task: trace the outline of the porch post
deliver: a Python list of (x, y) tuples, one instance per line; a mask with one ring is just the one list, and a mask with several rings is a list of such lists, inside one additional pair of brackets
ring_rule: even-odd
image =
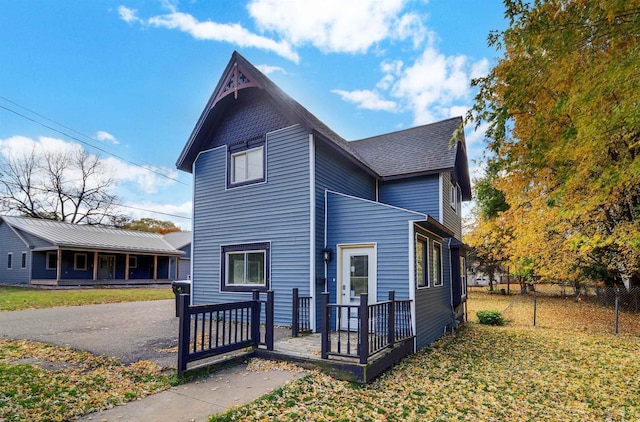
[(126, 253), (125, 256), (125, 281), (128, 281), (129, 279), (129, 253)]
[(186, 370), (189, 356), (189, 345), (191, 322), (191, 316), (189, 306), (190, 295), (186, 294), (182, 294), (178, 296), (179, 311), (178, 309), (179, 317), (178, 362), (177, 366), (178, 372), (178, 376), (180, 379)]
[(93, 281), (97, 280), (98, 266), (98, 251), (94, 251), (94, 256), (93, 275)]
[(62, 251), (59, 247), (57, 253), (56, 272), (56, 280), (59, 281), (60, 281), (61, 277), (61, 269), (62, 255)]
[(261, 304), (259, 298), (259, 294), (258, 290), (252, 290), (252, 296), (253, 308), (251, 318), (251, 330), (254, 347), (258, 347), (260, 340), (260, 324)]
[(360, 364), (366, 364), (368, 360), (369, 348), (369, 326), (368, 303), (368, 293), (361, 293), (360, 298), (360, 304), (358, 308), (359, 312), (359, 358)]
[(154, 267), (153, 276), (153, 280), (157, 280), (157, 272), (158, 256), (156, 255), (154, 255)]
[(321, 295), (321, 359), (328, 359), (328, 353), (331, 348), (330, 343), (329, 314), (329, 309), (328, 305), (329, 297), (329, 293), (324, 291)]
[(265, 314), (266, 312), (265, 320), (266, 324), (265, 335), (265, 341), (267, 350), (272, 351), (274, 350), (274, 291), (270, 289), (267, 293), (267, 300), (265, 308)]
[(298, 288), (293, 288), (293, 292), (292, 315), (292, 337), (297, 337), (299, 333), (299, 323), (298, 319), (299, 313), (299, 307), (298, 298), (299, 294), (298, 292)]
[(389, 308), (388, 313), (388, 348), (393, 348), (395, 340), (395, 291), (389, 291), (389, 305), (388, 303)]

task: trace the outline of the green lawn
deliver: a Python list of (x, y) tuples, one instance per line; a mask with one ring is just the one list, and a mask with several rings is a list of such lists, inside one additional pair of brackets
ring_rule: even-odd
[(170, 299), (174, 297), (170, 286), (158, 288), (97, 288), (75, 289), (49, 289), (25, 287), (16, 287), (0, 286), (0, 311), (6, 311), (41, 308), (46, 308), (58, 306), (69, 306), (136, 301)]
[[(640, 421), (640, 315), (624, 314), (627, 330), (621, 335), (613, 334), (610, 309), (559, 298), (538, 297), (538, 325), (532, 327), (532, 297), (490, 295), (483, 292), (472, 292), (470, 299), (470, 322), (456, 335), (443, 337), (431, 347), (407, 358), (366, 386), (340, 381), (316, 372), (246, 406), (232, 409), (226, 413), (212, 416), (211, 421), (287, 420), (387, 421)], [(483, 326), (476, 323), (476, 311), (493, 309), (503, 312), (508, 324), (502, 327)]]

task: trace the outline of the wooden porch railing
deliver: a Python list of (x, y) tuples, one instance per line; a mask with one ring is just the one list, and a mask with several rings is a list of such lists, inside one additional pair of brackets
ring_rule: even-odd
[[(411, 300), (395, 300), (395, 291), (389, 291), (389, 300), (369, 305), (367, 293), (360, 295), (360, 305), (347, 305), (329, 304), (329, 293), (322, 293), (321, 316), (321, 357), (326, 360), (332, 355), (359, 359), (359, 363), (366, 364), (372, 356), (386, 348), (393, 348), (395, 344), (414, 337), (411, 321)], [(337, 327), (335, 331), (336, 341), (336, 348), (332, 349), (331, 330), (333, 326)], [(335, 325), (332, 324), (332, 314), (335, 315)]]
[[(256, 348), (260, 345), (264, 345), (269, 351), (274, 349), (274, 297), (272, 291), (268, 291), (266, 301), (260, 300), (259, 292), (254, 291), (251, 301), (189, 306), (189, 295), (185, 294), (179, 296), (179, 314), (180, 318), (179, 327), (178, 352), (178, 374), (180, 378), (187, 369), (187, 363), (249, 347)], [(261, 320), (263, 308), (265, 325), (264, 340), (262, 340), (261, 325)]]
[(292, 316), (292, 337), (296, 337), (301, 333), (311, 333), (311, 296), (299, 296), (299, 292), (298, 288), (294, 288), (293, 291)]

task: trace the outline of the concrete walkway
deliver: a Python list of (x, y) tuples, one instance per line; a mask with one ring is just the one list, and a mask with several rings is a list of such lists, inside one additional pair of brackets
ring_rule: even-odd
[(293, 381), (305, 375), (303, 372), (292, 372), (280, 370), (273, 370), (262, 372), (247, 371), (245, 363), (213, 374), (205, 378), (175, 387), (152, 396), (104, 411), (89, 414), (78, 420), (83, 421), (116, 422), (121, 421), (196, 422), (207, 421), (209, 415), (226, 411), (231, 407), (245, 404), (279, 388), (288, 382)]

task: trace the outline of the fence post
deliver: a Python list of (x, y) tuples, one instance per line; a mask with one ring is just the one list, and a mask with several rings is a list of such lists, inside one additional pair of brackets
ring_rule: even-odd
[(360, 296), (359, 315), (359, 360), (361, 364), (366, 364), (368, 360), (369, 348), (369, 326), (368, 303), (368, 294), (363, 292)]
[(251, 318), (251, 330), (254, 347), (258, 346), (260, 342), (260, 324), (261, 304), (259, 298), (259, 291), (253, 289), (252, 294), (253, 308)]
[(190, 324), (191, 316), (189, 306), (190, 295), (186, 294), (181, 294), (179, 297), (179, 327), (178, 350), (178, 363), (177, 365), (178, 377), (181, 378), (186, 370), (188, 361), (190, 337)]
[(389, 296), (388, 327), (388, 348), (393, 348), (395, 341), (395, 291), (389, 291)]
[(534, 308), (533, 323), (534, 328), (536, 325), (537, 307), (537, 291), (534, 291)]
[(267, 350), (272, 351), (274, 350), (274, 291), (270, 290), (267, 293), (267, 300), (265, 312), (266, 312), (266, 320), (265, 341)]
[(615, 301), (615, 333), (618, 334), (619, 330), (619, 290), (616, 290)]
[(298, 299), (299, 295), (298, 288), (293, 288), (293, 293), (292, 316), (292, 337), (297, 337), (299, 333), (299, 301)]
[(321, 359), (328, 359), (328, 354), (330, 347), (329, 310), (328, 304), (329, 298), (329, 293), (324, 291), (321, 295)]

